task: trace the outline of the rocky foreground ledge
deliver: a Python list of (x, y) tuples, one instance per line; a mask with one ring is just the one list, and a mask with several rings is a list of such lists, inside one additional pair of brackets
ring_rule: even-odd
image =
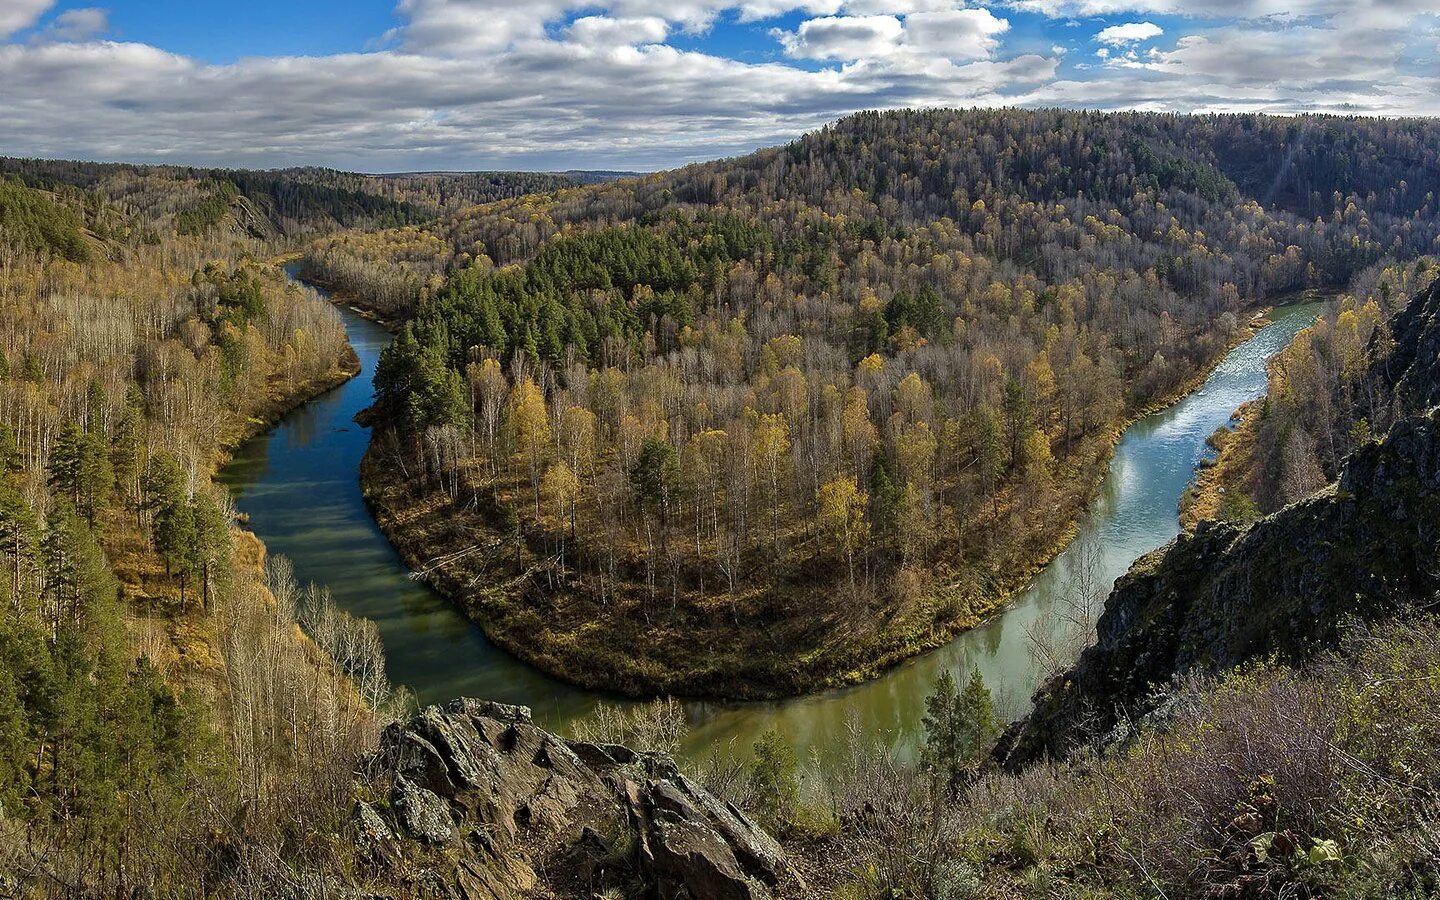
[(803, 893), (803, 884), (776, 841), (732, 805), (721, 801), (681, 774), (669, 756), (561, 738), (536, 726), (526, 708), (465, 699), (429, 708), (387, 729), (371, 762), (371, 799), (358, 801), (352, 815), (359, 855), (377, 887), (369, 896), (464, 898), (470, 900), (524, 896), (593, 896), (612, 889), (668, 898), (745, 900)]

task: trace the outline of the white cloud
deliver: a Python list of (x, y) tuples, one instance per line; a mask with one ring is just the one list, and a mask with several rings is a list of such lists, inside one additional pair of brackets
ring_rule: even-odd
[(1391, 19), (1436, 12), (1435, 0), (1009, 0), (1005, 5), (1057, 19), (1079, 16), (1112, 15), (1127, 13), (1146, 14), (1165, 14), (1198, 18), (1230, 18), (1254, 20), (1274, 17), (1289, 20), (1317, 16), (1362, 13), (1372, 18)]
[(1106, 27), (1096, 34), (1095, 40), (1101, 43), (1117, 46), (1144, 41), (1162, 35), (1165, 31), (1159, 26), (1150, 22), (1136, 22)]
[(847, 15), (891, 15), (902, 16), (917, 13), (950, 11), (964, 6), (963, 0), (849, 0), (843, 5)]
[(37, 42), (60, 41), (82, 41), (91, 39), (109, 30), (109, 14), (105, 8), (74, 8), (61, 13), (34, 37)]
[(907, 16), (904, 21), (904, 41), (906, 46), (920, 53), (933, 54), (952, 59), (976, 59), (988, 57), (999, 45), (998, 36), (1009, 30), (1008, 20), (998, 18), (986, 9), (964, 9), (951, 11), (918, 13)]
[[(92, 40), (99, 18), (43, 19), (47, 6), (29, 0), (0, 0), (0, 25), (13, 40), (0, 39), (0, 118), (9, 154), (257, 166), (315, 163), (367, 170), (505, 167), (657, 168), (780, 142), (857, 109), (1011, 104), (1194, 110), (1315, 111), (1440, 114), (1440, 72), (1415, 65), (1418, 50), (1440, 39), (1432, 0), (1417, 12), (1377, 14), (1369, 5), (1382, 0), (1353, 0), (1351, 11), (1178, 28), (1173, 49), (1138, 50), (1135, 43), (1099, 46), (1108, 58), (1068, 66), (1059, 81), (1059, 44), (1046, 55), (1006, 56), (1007, 19), (978, 5), (938, 0), (552, 0), (401, 0), (402, 26), (390, 32), (386, 50), (310, 57), (256, 57), (216, 66), (142, 44)], [(762, 20), (794, 8), (810, 18), (779, 37), (793, 58), (824, 61), (822, 66), (725, 58), (664, 43), (681, 30), (697, 32), (720, 19)], [(1263, 12), (1273, 0), (1194, 0), (1198, 4)], [(1333, 0), (1287, 0), (1286, 5), (1312, 11)], [(1181, 0), (1126, 0), (1129, 6), (1179, 5)], [(1422, 0), (1393, 0), (1392, 9), (1421, 4)]]
[(833, 16), (807, 20), (801, 23), (795, 32), (775, 32), (788, 55), (795, 58), (822, 60), (852, 60), (890, 55), (896, 51), (905, 29), (898, 17), (886, 15), (867, 16)]
[(566, 31), (572, 41), (589, 46), (632, 46), (659, 43), (668, 36), (669, 28), (664, 19), (652, 17), (633, 19), (624, 19), (601, 16), (588, 16), (575, 20)]
[(913, 57), (908, 64), (912, 68), (923, 64), (924, 59), (960, 61), (988, 58), (999, 46), (998, 36), (1009, 30), (1009, 23), (984, 9), (949, 9), (940, 11), (909, 12), (902, 19), (895, 15), (848, 15), (819, 18), (803, 21), (793, 33), (775, 29), (774, 35), (792, 58), (847, 61), (883, 59), (900, 55)]
[(55, 0), (3, 0), (0, 4), (0, 40), (34, 25), (45, 11), (54, 5)]

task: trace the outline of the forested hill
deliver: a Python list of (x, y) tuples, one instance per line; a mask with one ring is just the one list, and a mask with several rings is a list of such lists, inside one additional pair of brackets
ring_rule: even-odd
[(149, 166), (32, 159), (0, 158), (0, 174), (31, 187), (62, 194), (72, 199), (89, 195), (94, 212), (112, 206), (147, 226), (152, 241), (168, 231), (192, 236), (227, 231), (253, 239), (297, 238), (348, 228), (380, 228), (428, 223), (443, 214), (465, 206), (577, 185), (586, 179), (559, 174), (494, 172), (436, 173), (372, 176), (311, 167), (274, 170), (209, 169), (177, 166)]
[[(1229, 281), (1247, 298), (1314, 285), (1343, 285), (1360, 268), (1385, 254), (1433, 250), (1440, 164), (1440, 128), (1433, 121), (1326, 117), (1204, 116), (1057, 111), (969, 110), (858, 114), (782, 148), (565, 194), (552, 202), (531, 198), (461, 213), (426, 232), (426, 253), (401, 252), (389, 260), (427, 275), (447, 266), (468, 264), (478, 251), (499, 266), (525, 260), (561, 228), (647, 222), (665, 211), (719, 207), (744, 211), (772, 225), (797, 224), (819, 240), (818, 255), (850, 238), (877, 242), (942, 218), (974, 238), (973, 250), (1059, 277), (1086, 263), (1155, 274), (1180, 291), (1216, 291)], [(361, 253), (383, 278), (385, 253)], [(1085, 239), (1106, 245), (1100, 258), (1084, 253)]]
[[(412, 318), (377, 374), (378, 410), (429, 464), (382, 501), (422, 562), (462, 538), (432, 502), (433, 530), (418, 517), (415, 498), (447, 495), (497, 545), (519, 539), (531, 554), (461, 555), (453, 585), (495, 637), (542, 666), (582, 681), (635, 690), (780, 692), (857, 679), (976, 622), (1053, 551), (1093, 490), (1117, 424), (1185, 388), (1231, 342), (1258, 303), (1303, 288), (1340, 286), (1383, 259), (1407, 259), (1436, 248), (1440, 125), (1426, 121), (976, 110), (860, 114), (778, 149), (652, 176), (507, 200), (462, 211), (426, 227), (333, 236), (312, 247), (308, 270), (390, 316)], [(635, 645), (645, 649), (619, 660), (603, 648)], [(512, 585), (478, 594), (462, 586), (482, 582)], [(464, 571), (481, 563), (513, 577)]]

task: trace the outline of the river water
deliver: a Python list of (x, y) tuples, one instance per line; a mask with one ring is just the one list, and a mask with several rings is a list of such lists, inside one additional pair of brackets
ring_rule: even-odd
[[(1001, 712), (1019, 715), (1054, 654), (1073, 654), (1077, 641), (1092, 634), (1090, 621), (1114, 581), (1141, 555), (1168, 542), (1178, 533), (1177, 502), (1205, 450), (1205, 438), (1228, 420), (1239, 405), (1264, 394), (1266, 361), (1321, 312), (1322, 303), (1279, 308), (1260, 333), (1230, 353), (1200, 389), (1169, 409), (1136, 422), (1123, 435), (1098, 498), (1078, 537), (1007, 610), (982, 626), (868, 684), (818, 695), (768, 703), (687, 702), (686, 710), (692, 724), (686, 753), (744, 751), (764, 731), (777, 728), (802, 753), (823, 753), (842, 745), (848, 720), (904, 755), (914, 750), (924, 699), (940, 669), (979, 670), (993, 689)], [(392, 681), (408, 686), (423, 704), (467, 696), (529, 705), (541, 725), (556, 730), (609, 697), (562, 683), (522, 663), (489, 642), (481, 630), (433, 590), (416, 581), (375, 524), (362, 499), (357, 472), (371, 434), (352, 419), (371, 402), (374, 365), (391, 336), (378, 325), (341, 306), (347, 332), (363, 366), (360, 375), (287, 415), (274, 429), (243, 444), (219, 477), (270, 552), (291, 558), (299, 581), (328, 586), (340, 607), (378, 623)]]

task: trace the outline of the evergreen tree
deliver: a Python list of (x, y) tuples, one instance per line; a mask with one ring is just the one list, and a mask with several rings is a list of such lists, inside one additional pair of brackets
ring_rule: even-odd
[(133, 506), (139, 513), (138, 492), (144, 427), (143, 402), (137, 387), (133, 385), (127, 395), (127, 402), (118, 422), (110, 446), (110, 461), (116, 485), (127, 506)]
[(228, 572), (232, 547), (229, 530), (229, 523), (224, 511), (214, 497), (205, 492), (197, 492), (192, 502), (192, 515), (195, 531), (196, 553), (201, 581), (203, 605), (208, 608), (216, 580)]
[(20, 474), (24, 469), (24, 461), (12, 430), (9, 425), (0, 423), (0, 476), (12, 476)]
[(977, 667), (971, 671), (963, 688), (957, 690), (955, 678), (949, 670), (943, 670), (937, 678), (932, 692), (925, 700), (926, 712), (922, 720), (926, 735), (926, 743), (921, 758), (939, 783), (944, 784), (949, 795), (953, 798), (966, 777), (982, 760), (999, 734), (999, 724), (995, 715), (992, 697)]
[(104, 438), (99, 433), (89, 432), (82, 436), (79, 449), (79, 461), (77, 474), (79, 507), (89, 523), (93, 526), (99, 513), (107, 507), (115, 482), (114, 472)]
[(52, 444), (47, 462), (47, 481), (52, 490), (78, 507), (80, 503), (80, 475), (84, 434), (78, 422), (70, 421), (64, 425)]
[(167, 573), (175, 576), (179, 579), (182, 607), (186, 600), (188, 587), (192, 578), (200, 568), (199, 539), (196, 526), (194, 507), (182, 493), (168, 499), (157, 511), (155, 522), (155, 544), (166, 564)]
[(95, 636), (111, 626), (107, 619), (113, 615), (112, 607), (118, 592), (118, 584), (102, 549), (85, 521), (67, 501), (57, 502), (48, 519), (42, 548), (47, 606), (46, 613), (53, 632), (61, 623), (94, 629)]

